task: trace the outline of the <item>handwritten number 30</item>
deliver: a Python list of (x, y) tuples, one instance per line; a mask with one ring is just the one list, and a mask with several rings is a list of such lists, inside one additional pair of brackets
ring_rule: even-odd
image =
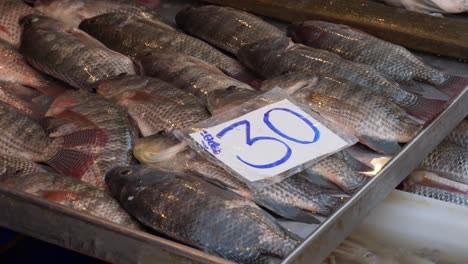
[[(318, 141), (320, 137), (320, 132), (316, 126), (309, 120), (300, 114), (296, 112), (286, 108), (273, 108), (265, 113), (263, 120), (266, 125), (275, 133), (281, 137), (294, 142), (301, 144), (310, 144), (314, 143)], [(271, 123), (270, 118), (270, 114), (274, 111), (281, 111), (289, 113), (297, 117), (309, 126), (314, 132), (314, 136), (312, 140), (302, 140), (291, 137), (284, 133), (278, 129)], [(250, 131), (251, 129), (250, 122), (246, 120), (242, 120), (232, 124), (219, 132), (216, 136), (220, 138), (237, 127), (245, 125), (246, 129), (246, 144), (250, 146), (254, 144), (259, 141), (273, 141), (282, 144), (286, 149), (285, 154), (279, 159), (271, 163), (265, 164), (253, 164), (246, 161), (237, 155), (237, 159), (249, 166), (256, 168), (263, 169), (275, 167), (280, 165), (286, 162), (291, 157), (292, 151), (289, 145), (279, 139), (271, 137), (262, 136), (251, 138)]]

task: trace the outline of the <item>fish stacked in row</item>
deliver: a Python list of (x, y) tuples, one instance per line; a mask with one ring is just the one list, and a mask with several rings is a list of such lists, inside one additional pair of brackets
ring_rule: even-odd
[[(11, 44), (0, 45), (0, 53), (4, 67), (0, 67), (0, 120), (6, 128), (0, 138), (1, 185), (28, 193), (138, 229), (135, 220), (173, 239), (240, 263), (264, 263), (285, 258), (302, 240), (278, 224), (273, 215), (284, 219), (318, 224), (317, 216), (328, 216), (371, 178), (364, 173), (369, 169), (346, 150), (321, 160), (301, 173), (262, 189), (251, 190), (247, 184), (200, 156), (170, 134), (175, 130), (188, 127), (251, 99), (277, 86), (285, 90), (292, 98), (355, 135), (363, 144), (380, 153), (392, 155), (400, 150), (400, 143), (409, 142), (423, 126), (412, 117), (429, 120), (439, 113), (448, 102), (426, 97), (404, 90), (397, 82), (415, 79), (428, 82), (455, 96), (464, 80), (429, 68), (404, 50), (397, 50), (395, 54), (408, 59), (394, 62), (386, 58), (374, 61), (340, 54), (324, 45), (318, 49), (294, 43), (281, 31), (257, 17), (235, 9), (209, 6), (183, 10), (176, 15), (176, 23), (186, 34), (168, 24), (158, 14), (144, 7), (102, 0), (56, 0), (35, 2), (34, 8), (15, 0), (0, 3), (0, 11), (12, 15), (0, 18), (2, 32), (0, 38)], [(306, 42), (317, 34), (303, 24), (290, 26), (290, 34), (295, 41)], [(377, 45), (372, 37), (364, 34), (364, 50)], [(214, 48), (211, 44), (235, 56), (239, 61)], [(395, 48), (389, 44), (384, 52)], [(385, 72), (388, 66), (397, 70)], [(214, 230), (219, 236), (208, 235)]]
[(421, 195), (440, 200), (464, 206), (468, 206), (468, 120), (464, 120), (454, 129), (444, 141), (440, 144), (423, 160), (418, 169), (411, 174), (404, 183), (404, 190)]
[[(49, 1), (37, 3), (36, 9), (43, 13), (37, 14), (26, 5), (21, 7), (30, 11), (15, 18), (21, 39), (17, 49), (5, 43), (2, 78), (6, 79), (2, 87), (0, 122), (7, 128), (2, 132), (0, 154), (1, 165), (0, 186), (21, 191), (134, 228), (141, 228), (135, 220), (176, 240), (235, 261), (246, 263), (268, 263), (273, 259), (284, 259), (302, 240), (281, 226), (264, 208), (283, 218), (318, 223), (316, 215), (330, 215), (348, 195), (336, 189), (324, 190), (300, 175), (264, 190), (254, 192), (236, 178), (193, 153), (170, 135), (173, 130), (189, 126), (211, 117), (206, 108), (208, 95), (212, 90), (236, 87), (252, 91), (251, 85), (244, 83), (256, 80), (241, 64), (201, 41), (179, 32), (159, 20), (157, 15), (151, 16), (139, 12), (140, 8), (102, 1)], [(139, 37), (134, 41), (141, 46), (128, 45), (129, 50), (110, 49), (94, 38), (76, 27), (81, 19), (109, 12), (117, 19), (125, 18), (131, 26), (150, 32), (159, 32), (153, 41), (158, 45), (147, 49), (142, 45), (149, 40)], [(144, 162), (146, 157), (156, 157), (162, 152), (160, 159), (150, 159), (150, 166), (137, 165), (132, 154), (134, 148), (138, 158)], [(206, 235), (214, 226), (220, 235), (215, 237)], [(163, 143), (158, 150), (146, 148), (148, 142), (151, 147)], [(134, 75), (139, 71), (158, 78)], [(137, 70), (131, 59), (139, 61)], [(136, 144), (137, 135), (145, 137)], [(118, 198), (114, 201), (110, 194)]]

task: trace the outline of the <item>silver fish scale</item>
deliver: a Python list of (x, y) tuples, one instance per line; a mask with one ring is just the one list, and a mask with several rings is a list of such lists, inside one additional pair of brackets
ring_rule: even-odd
[[(280, 258), (285, 257), (299, 242), (289, 237), (273, 218), (251, 202), (243, 199), (236, 195), (191, 177), (171, 175), (155, 184), (145, 184), (137, 188), (136, 184), (128, 183), (122, 189), (122, 193), (113, 193), (119, 198), (125, 209), (146, 225), (173, 238), (204, 250), (240, 263), (265, 263), (263, 257), (270, 256)], [(151, 172), (153, 177), (160, 177), (157, 171)], [(138, 177), (138, 173), (130, 176)], [(112, 187), (112, 178), (109, 183)], [(213, 237), (212, 233), (219, 234)]]
[(468, 148), (468, 120), (464, 120), (452, 131), (451, 131), (447, 138), (447, 140), (451, 142), (466, 148)]
[(353, 192), (357, 190), (366, 183), (370, 178), (357, 172), (352, 169), (344, 160), (340, 158), (336, 155), (332, 155), (322, 160), (307, 168), (305, 172), (310, 174), (319, 176), (324, 178), (334, 183), (338, 186), (344, 190), (348, 192)]
[(148, 52), (153, 51), (178, 52), (195, 57), (215, 66), (227, 74), (234, 77), (247, 74), (247, 70), (238, 62), (212, 47), (208, 44), (200, 40), (179, 32), (166, 26), (159, 25), (150, 20), (119, 13), (106, 14), (83, 21), (80, 25), (80, 28), (96, 38), (112, 49), (130, 56), (142, 55)]
[[(40, 29), (35, 29), (34, 22), (31, 22), (31, 26), (25, 28), (21, 45), (21, 50), (27, 59), (29, 61), (40, 70), (61, 80), (77, 88), (86, 89), (90, 89), (95, 87), (96, 83), (107, 78), (117, 76), (123, 74), (135, 74), (134, 66), (130, 59), (113, 51), (107, 49), (95, 40), (88, 36), (85, 37), (91, 44), (79, 39), (65, 30), (59, 31), (53, 29), (52, 27), (69, 27), (64, 24), (55, 20), (42, 17), (33, 17), (42, 20), (48, 19), (51, 28), (46, 30)], [(85, 36), (84, 32), (80, 32), (76, 29), (69, 29)]]
[(278, 201), (284, 204), (300, 208), (309, 212), (327, 216), (331, 214), (342, 202), (341, 198), (335, 197), (311, 183), (300, 175), (294, 175), (276, 184), (269, 185), (264, 188), (254, 190), (254, 199)]
[(306, 72), (340, 77), (365, 87), (377, 94), (387, 97), (393, 102), (401, 106), (412, 106), (416, 101), (418, 97), (404, 90), (396, 83), (386, 79), (372, 68), (368, 66), (347, 61), (335, 54), (327, 51), (310, 48), (300, 45), (296, 45), (289, 47), (291, 44), (287, 38), (277, 38), (279, 39), (261, 41), (257, 43), (257, 47), (246, 46), (240, 55), (240, 60), (251, 68), (256, 70), (266, 78), (271, 78), (292, 72)]
[(468, 207), (468, 196), (460, 193), (452, 192), (432, 187), (421, 185), (415, 184), (404, 190), (411, 193), (412, 193), (430, 198), (463, 206)]
[[(354, 130), (360, 135), (367, 135), (389, 141), (404, 142), (408, 142), (414, 138), (421, 128), (421, 125), (408, 118), (405, 113), (399, 107), (379, 96), (363, 88), (348, 81), (339, 78), (325, 77), (321, 77), (317, 84), (300, 90), (294, 94), (292, 96), (320, 113), (330, 116), (334, 120), (341, 124)], [(314, 93), (317, 93), (317, 100), (314, 100)]]
[(229, 77), (217, 71), (217, 69), (210, 69), (211, 65), (205, 65), (203, 66), (194, 62), (191, 58), (181, 54), (171, 54), (153, 53), (152, 56), (145, 57), (141, 59), (142, 66), (145, 70), (145, 74), (156, 77), (169, 82), (180, 88), (197, 96), (202, 103), (206, 104), (206, 97), (209, 92), (214, 90), (223, 89), (230, 87), (237, 87), (252, 90), (250, 86), (244, 83)]
[(99, 190), (77, 179), (59, 174), (43, 172), (35, 172), (30, 174), (23, 174), (12, 177), (4, 174), (0, 174), (0, 185), (4, 184), (13, 189), (26, 192), (58, 203), (70, 208), (88, 213), (119, 224), (132, 228), (139, 228), (139, 226), (121, 207), (116, 200), (112, 198), (109, 194), (104, 191)]
[(425, 158), (420, 166), (423, 169), (438, 172), (445, 177), (460, 182), (468, 184), (468, 149), (453, 144), (449, 142), (444, 141), (439, 145)]
[(37, 161), (45, 161), (52, 157), (55, 153), (60, 140), (56, 140), (49, 138), (44, 129), (30, 117), (11, 106), (0, 101), (0, 126), (2, 127), (0, 139), (0, 154), (25, 158)]
[(318, 21), (307, 21), (302, 24), (302, 27), (309, 28), (321, 36), (316, 39), (305, 40), (308, 45), (333, 52), (346, 59), (372, 66), (380, 72), (392, 78), (397, 81), (407, 81), (416, 78), (416, 79), (436, 84), (441, 84), (448, 79), (449, 76), (424, 64), (421, 60), (402, 47), (374, 37), (370, 35), (353, 29), (347, 26)]
[[(203, 7), (191, 8), (180, 11), (176, 16), (176, 22), (185, 32), (198, 37), (222, 49), (231, 53), (236, 54), (242, 46), (257, 42), (259, 40), (286, 35), (276, 27), (249, 13), (231, 8), (218, 6), (201, 6)], [(223, 24), (223, 27), (218, 26)]]
[[(34, 162), (30, 160), (11, 156), (0, 155), (0, 177), (1, 179), (1, 175), (11, 175), (11, 177), (21, 176), (22, 175), (26, 175), (35, 172), (42, 172), (44, 171), (39, 165)], [(2, 180), (0, 179), (0, 183)]]
[(33, 8), (32, 8), (21, 1), (13, 0), (2, 0), (0, 3), (0, 13), (2, 14), (0, 18), (0, 27), (2, 28), (0, 31), (0, 38), (4, 40), (17, 47), (20, 41), (22, 28), (19, 23), (20, 18), (33, 12)]

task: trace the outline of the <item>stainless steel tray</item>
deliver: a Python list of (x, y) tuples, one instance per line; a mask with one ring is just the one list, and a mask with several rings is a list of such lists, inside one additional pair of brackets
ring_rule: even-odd
[[(31, 195), (10, 190), (0, 187), (0, 225), (31, 236), (104, 260), (115, 263), (230, 263), (230, 262), (195, 249), (145, 232), (138, 231), (80, 212), (40, 199)], [(468, 89), (457, 97), (450, 106), (384, 167), (385, 168), (338, 210), (317, 227), (307, 227), (307, 233), (311, 232), (305, 241), (282, 262), (285, 263), (319, 263), (345, 239), (363, 218), (391, 192), (422, 160), (468, 113)], [(460, 74), (468, 74), (468, 65), (460, 62), (423, 55), (429, 62)], [(187, 2), (179, 1), (179, 9)], [(165, 7), (171, 10), (171, 5)]]

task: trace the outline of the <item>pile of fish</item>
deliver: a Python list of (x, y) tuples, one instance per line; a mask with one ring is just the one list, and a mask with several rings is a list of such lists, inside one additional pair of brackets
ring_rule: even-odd
[(411, 174), (404, 183), (404, 190), (413, 193), (432, 198), (468, 207), (468, 120), (465, 119), (454, 129), (444, 141), (440, 144), (423, 160), (418, 169)]
[[(400, 152), (400, 144), (410, 142), (428, 121), (437, 116), (466, 85), (466, 80), (429, 67), (405, 49), (346, 26), (314, 21), (291, 24), (286, 33), (252, 14), (230, 8), (214, 6), (190, 7), (179, 12), (175, 18), (179, 28), (175, 28), (149, 8), (123, 1), (91, 0), (49, 0), (26, 4), (19, 0), (5, 0), (0, 3), (0, 97), (0, 122), (4, 128), (0, 133), (0, 186), (28, 193), (133, 228), (147, 227), (170, 238), (210, 253), (241, 263), (267, 263), (285, 258), (302, 240), (277, 223), (278, 218), (309, 223), (320, 223), (317, 216), (329, 216), (351, 195), (369, 181), (369, 169), (351, 151), (343, 150), (316, 163), (298, 174), (262, 189), (250, 189), (247, 184), (206, 159), (173, 136), (172, 131), (189, 127), (214, 115), (222, 113), (275, 87), (280, 87), (294, 99), (344, 130), (350, 131), (367, 150), (390, 156)], [(429, 98), (405, 89), (403, 83), (425, 82), (447, 94), (447, 98)], [(437, 153), (456, 147), (441, 145), (423, 166), (429, 169), (433, 161), (446, 155)], [(449, 139), (466, 143), (466, 130), (464, 135), (454, 133)], [(466, 177), (448, 169), (443, 171), (457, 181)]]

